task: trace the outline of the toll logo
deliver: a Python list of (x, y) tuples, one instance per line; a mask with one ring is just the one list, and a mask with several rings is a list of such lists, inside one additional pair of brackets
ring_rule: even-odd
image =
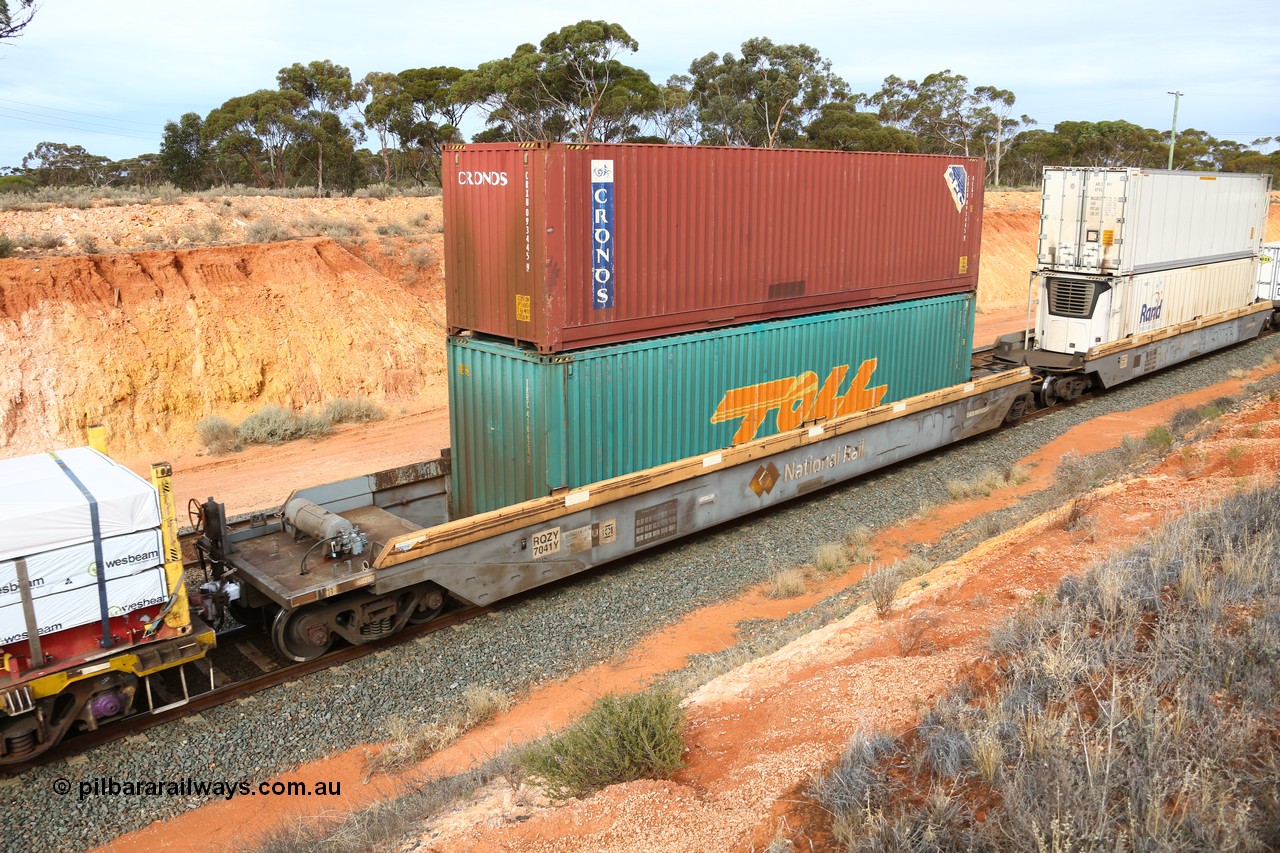
[(613, 308), (615, 297), (614, 265), (615, 261), (614, 228), (614, 160), (591, 160), (591, 235), (592, 303), (594, 310)]
[(954, 164), (948, 166), (943, 174), (958, 212), (963, 210), (968, 198), (968, 177), (964, 165)]
[(842, 394), (841, 388), (852, 367), (846, 364), (833, 367), (820, 387), (818, 374), (810, 370), (798, 375), (733, 389), (725, 393), (711, 418), (711, 424), (742, 419), (732, 441), (734, 445), (754, 439), (770, 414), (774, 412), (777, 432), (785, 432), (796, 428), (806, 421), (829, 418), (848, 414), (879, 405), (887, 392), (888, 385), (869, 386), (870, 379), (878, 364), (878, 358), (864, 360)]
[(1163, 298), (1161, 293), (1157, 291), (1152, 298), (1151, 303), (1143, 305), (1140, 310), (1139, 325), (1146, 325), (1160, 318), (1162, 312), (1163, 302)]

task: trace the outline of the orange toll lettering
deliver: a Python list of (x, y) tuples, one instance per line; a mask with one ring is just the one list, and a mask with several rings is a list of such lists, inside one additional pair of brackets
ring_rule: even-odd
[(732, 440), (734, 445), (755, 439), (768, 414), (776, 410), (775, 422), (779, 433), (794, 429), (806, 422), (847, 414), (879, 405), (887, 392), (887, 385), (867, 387), (878, 363), (878, 359), (869, 359), (862, 362), (844, 394), (838, 393), (851, 366), (842, 364), (831, 370), (819, 389), (817, 373), (808, 370), (800, 375), (733, 389), (725, 393), (711, 419), (712, 424), (742, 418), (741, 423)]

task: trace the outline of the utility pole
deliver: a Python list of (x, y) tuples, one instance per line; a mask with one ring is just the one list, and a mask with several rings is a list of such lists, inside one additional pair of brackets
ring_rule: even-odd
[(1176, 135), (1177, 120), (1179, 101), (1183, 93), (1179, 91), (1167, 92), (1175, 97), (1173, 120), (1169, 144), (1169, 149), (1168, 168), (1172, 171), (1174, 160), (1174, 150)]

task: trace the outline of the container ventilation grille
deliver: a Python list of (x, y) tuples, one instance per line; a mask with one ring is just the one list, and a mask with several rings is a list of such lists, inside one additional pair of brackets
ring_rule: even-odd
[(1060, 279), (1049, 279), (1049, 311), (1053, 316), (1084, 318), (1090, 317), (1094, 306), (1097, 287), (1096, 282), (1080, 281), (1072, 281)]

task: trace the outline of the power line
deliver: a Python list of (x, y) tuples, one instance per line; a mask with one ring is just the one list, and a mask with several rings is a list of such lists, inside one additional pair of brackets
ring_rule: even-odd
[[(36, 121), (40, 119), (52, 119), (56, 122), (69, 122), (70, 124), (57, 125), (76, 128), (81, 126), (87, 129), (96, 128), (104, 128), (110, 131), (127, 134), (141, 132), (130, 128), (118, 128), (110, 125), (84, 121), (76, 119), (63, 119), (23, 110), (19, 110), (9, 107), (0, 106), (0, 114), (19, 119), (19, 120)], [(39, 119), (22, 119), (23, 115), (28, 116), (37, 116)], [(21, 115), (12, 115), (16, 113)]]
[(136, 124), (145, 127), (152, 128), (156, 126), (151, 122), (143, 122), (134, 120), (120, 119), (68, 110), (43, 106), (6, 98), (0, 98), (0, 101), (31, 107), (40, 110), (65, 113), (72, 115), (81, 115), (93, 118), (98, 118), (113, 122), (120, 123)]
[(99, 130), (94, 128), (30, 118), (20, 115), (12, 115), (8, 112), (10, 108), (0, 107), (0, 116), (32, 124), (37, 124), (86, 133), (115, 136), (124, 138), (153, 141), (158, 137), (154, 134), (145, 135), (125, 133), (118, 130)]

